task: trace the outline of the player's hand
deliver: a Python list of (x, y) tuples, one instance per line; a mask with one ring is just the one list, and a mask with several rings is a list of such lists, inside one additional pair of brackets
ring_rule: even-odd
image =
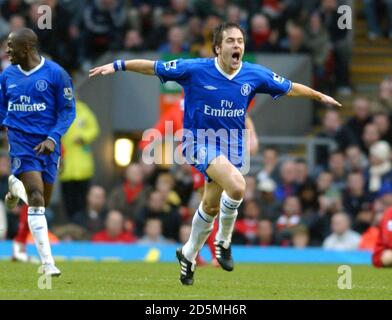
[(321, 102), (325, 104), (328, 104), (333, 106), (342, 107), (342, 104), (337, 101), (331, 97), (327, 95), (323, 94), (321, 94), (320, 101)]
[(34, 149), (35, 152), (36, 150), (37, 155), (42, 155), (40, 154), (48, 155), (53, 152), (55, 148), (55, 144), (53, 140), (49, 139), (46, 139), (46, 140), (37, 145)]
[(93, 77), (99, 75), (106, 75), (111, 74), (115, 72), (113, 65), (113, 63), (112, 63), (97, 67), (89, 70), (89, 77)]

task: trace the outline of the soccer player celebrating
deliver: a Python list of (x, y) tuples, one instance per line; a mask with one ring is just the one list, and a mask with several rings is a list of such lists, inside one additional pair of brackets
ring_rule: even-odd
[(246, 111), (250, 102), (256, 93), (268, 93), (275, 99), (283, 95), (306, 97), (336, 106), (342, 105), (330, 97), (301, 84), (291, 82), (262, 66), (241, 61), (244, 54), (244, 32), (238, 24), (224, 23), (214, 32), (213, 48), (216, 58), (190, 59), (181, 59), (167, 62), (138, 59), (125, 61), (121, 60), (90, 70), (90, 76), (105, 75), (120, 71), (132, 71), (148, 75), (156, 75), (164, 82), (170, 80), (178, 82), (184, 89), (185, 96), (183, 153), (188, 162), (202, 172), (206, 179), (202, 201), (193, 218), (191, 235), (187, 243), (176, 252), (181, 267), (180, 282), (185, 285), (192, 285), (194, 281), (195, 258), (212, 230), (215, 217), (219, 214), (219, 226), (215, 243), (216, 257), (223, 270), (232, 271), (234, 266), (231, 251), (231, 239), (238, 208), (241, 204), (245, 189), (245, 181), (240, 170), (243, 166), (244, 133)]
[(21, 197), (28, 205), (28, 224), (42, 263), (44, 274), (52, 276), (58, 276), (62, 273), (55, 265), (49, 241), (47, 222), (45, 216), (45, 208), (49, 203), (55, 179), (60, 158), (60, 139), (70, 126), (75, 118), (75, 103), (73, 95), (73, 85), (70, 77), (58, 64), (47, 60), (38, 53), (38, 38), (32, 29), (23, 28), (11, 33), (8, 38), (6, 51), (12, 64), (5, 69), (1, 77), (0, 98), (0, 120), (7, 129), (12, 174), (9, 180), (9, 191), (5, 200), (7, 208), (15, 207)]

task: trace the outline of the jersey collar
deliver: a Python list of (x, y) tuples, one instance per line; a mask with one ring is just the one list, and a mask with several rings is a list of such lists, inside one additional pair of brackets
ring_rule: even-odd
[(237, 71), (230, 75), (228, 74), (219, 66), (217, 57), (215, 57), (214, 61), (216, 69), (225, 77), (230, 80), (231, 80), (241, 71), (242, 65), (242, 60), (240, 66)]
[(32, 69), (28, 71), (23, 70), (20, 66), (21, 65), (17, 65), (18, 68), (20, 72), (21, 72), (25, 75), (28, 76), (37, 71), (42, 67), (45, 62), (45, 58), (42, 56), (41, 55), (41, 60), (39, 64), (35, 67)]

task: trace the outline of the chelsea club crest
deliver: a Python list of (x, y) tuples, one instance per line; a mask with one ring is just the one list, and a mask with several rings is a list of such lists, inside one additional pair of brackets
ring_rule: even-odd
[(35, 85), (36, 89), (41, 92), (45, 91), (47, 89), (48, 85), (46, 81), (44, 80), (38, 80)]

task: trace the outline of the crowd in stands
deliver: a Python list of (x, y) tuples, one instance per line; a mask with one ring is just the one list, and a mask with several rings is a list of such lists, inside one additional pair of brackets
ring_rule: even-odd
[[(211, 47), (213, 30), (223, 21), (235, 22), (241, 25), (246, 33), (246, 51), (258, 53), (274, 53), (309, 54), (312, 60), (315, 85), (324, 89), (336, 89), (341, 93), (351, 93), (349, 77), (350, 51), (350, 38), (348, 29), (339, 29), (338, 24), (339, 15), (337, 11), (338, 6), (348, 1), (326, 0), (159, 0), (142, 1), (132, 0), (0, 0), (0, 36), (3, 40), (3, 47), (8, 33), (22, 26), (31, 27), (38, 34), (41, 44), (41, 50), (70, 71), (81, 69), (85, 71), (106, 51), (116, 51), (139, 52), (148, 50), (166, 54), (201, 57), (208, 57), (213, 55)], [(40, 29), (37, 24), (40, 17), (38, 7), (43, 4), (52, 8), (52, 29)], [(370, 32), (370, 37), (381, 36), (382, 31), (376, 22), (378, 30)], [(378, 13), (367, 9), (372, 18)], [(3, 56), (2, 69), (8, 63)], [(365, 8), (373, 8), (370, 4)]]

